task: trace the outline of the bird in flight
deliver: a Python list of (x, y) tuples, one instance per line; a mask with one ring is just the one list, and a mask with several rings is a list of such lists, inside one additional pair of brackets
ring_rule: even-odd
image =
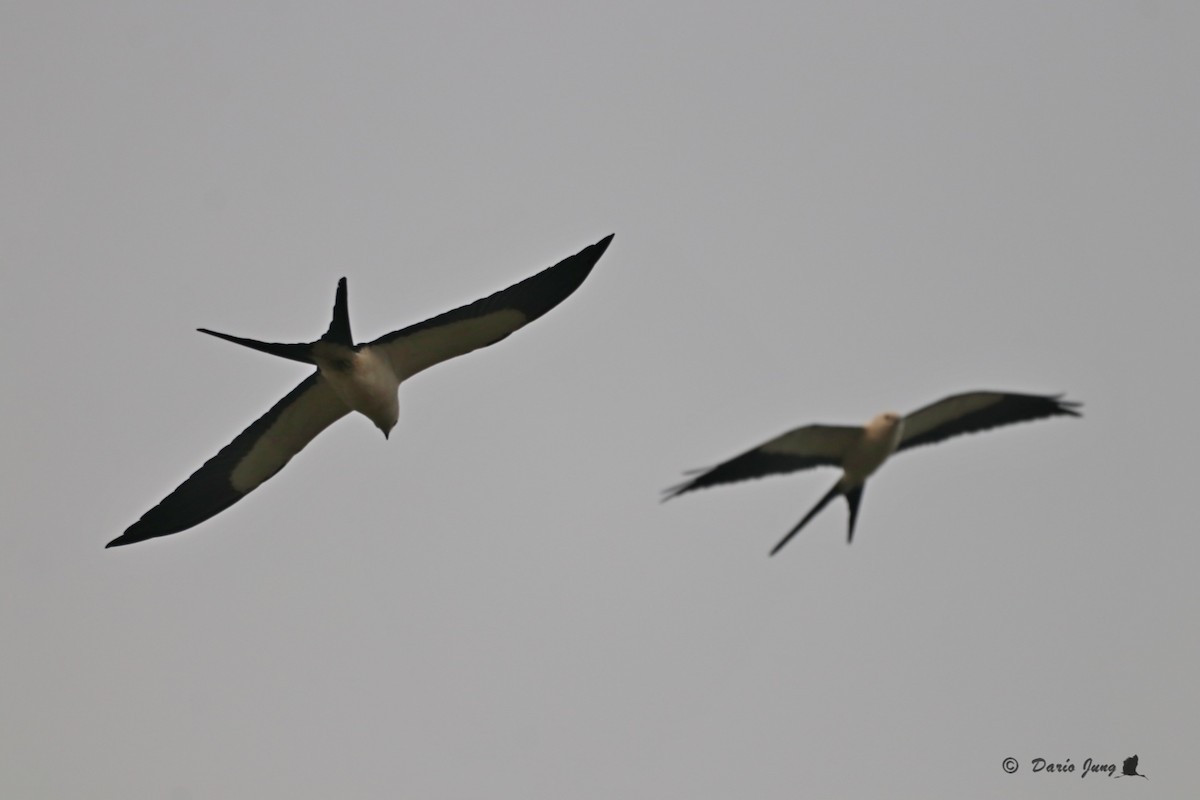
[(223, 511), (274, 475), (321, 431), (353, 410), (364, 414), (387, 437), (398, 420), (398, 387), (403, 381), (438, 363), (498, 342), (559, 304), (580, 286), (611, 242), (613, 234), (533, 276), (478, 301), (383, 336), (368, 343), (354, 345), (349, 322), (346, 278), (338, 282), (332, 321), (326, 333), (315, 342), (291, 344), (256, 341), (200, 328), (202, 332), (276, 356), (315, 365), (316, 370), (166, 497), (105, 547), (121, 546), (186, 530)]
[(982, 391), (952, 395), (903, 416), (891, 412), (880, 414), (863, 426), (810, 425), (796, 428), (710, 469), (693, 471), (697, 476), (665, 490), (664, 501), (684, 493), (711, 486), (821, 466), (841, 467), (844, 473), (836, 483), (769, 553), (774, 555), (835, 497), (844, 496), (849, 506), (848, 543), (852, 541), (858, 511), (866, 481), (893, 453), (994, 427), (1062, 415), (1079, 417), (1079, 403), (1061, 401), (1061, 397)]

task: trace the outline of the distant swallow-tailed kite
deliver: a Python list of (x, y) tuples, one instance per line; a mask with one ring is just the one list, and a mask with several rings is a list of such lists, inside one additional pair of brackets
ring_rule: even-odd
[(796, 428), (708, 470), (698, 470), (698, 476), (666, 490), (664, 500), (701, 488), (819, 466), (842, 467), (843, 476), (771, 551), (773, 556), (836, 496), (845, 496), (849, 507), (848, 543), (852, 541), (857, 513), (866, 481), (893, 453), (960, 435), (1005, 425), (1060, 415), (1079, 416), (1079, 403), (1060, 401), (1060, 397), (981, 391), (950, 396), (903, 416), (891, 412), (880, 414), (861, 427), (812, 425)]
[(182, 531), (200, 523), (229, 507), (275, 474), (322, 430), (353, 410), (364, 414), (387, 436), (398, 420), (398, 385), (432, 365), (498, 342), (559, 304), (579, 287), (612, 241), (611, 234), (556, 265), (488, 297), (363, 344), (354, 345), (348, 315), (346, 278), (338, 282), (332, 321), (327, 332), (315, 342), (292, 344), (262, 342), (203, 329), (199, 331), (267, 353), (317, 366), (315, 371), (107, 547), (125, 545)]

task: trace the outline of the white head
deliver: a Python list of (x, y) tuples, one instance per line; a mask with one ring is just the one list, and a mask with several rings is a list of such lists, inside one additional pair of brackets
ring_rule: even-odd
[(370, 419), (383, 434), (385, 439), (389, 438), (390, 431), (394, 428), (398, 420), (398, 398), (394, 392), (391, 396), (392, 402), (381, 407), (377, 406), (371, 410)]
[(903, 433), (904, 422), (902, 415), (894, 412), (884, 412), (873, 418), (866, 426), (869, 434), (882, 439), (890, 439), (897, 444)]
[(852, 485), (863, 482), (883, 464), (898, 445), (903, 430), (903, 420), (901, 416), (890, 411), (873, 417), (863, 428), (863, 434), (859, 442), (846, 453), (842, 464), (845, 474), (843, 480)]

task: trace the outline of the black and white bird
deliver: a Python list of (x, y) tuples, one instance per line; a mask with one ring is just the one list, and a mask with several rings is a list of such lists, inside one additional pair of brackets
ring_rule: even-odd
[(837, 496), (845, 496), (849, 507), (848, 543), (852, 541), (858, 511), (866, 481), (893, 453), (994, 427), (1062, 415), (1079, 417), (1078, 403), (1061, 400), (1062, 395), (1048, 396), (981, 391), (948, 396), (904, 416), (890, 412), (880, 414), (863, 426), (810, 425), (794, 429), (708, 470), (697, 470), (697, 476), (665, 491), (665, 500), (700, 488), (821, 466), (841, 467), (842, 477), (771, 551), (773, 556), (822, 509)]
[(398, 420), (398, 388), (402, 382), (437, 363), (498, 342), (559, 304), (581, 285), (614, 237), (610, 235), (549, 268), (493, 295), (363, 344), (354, 344), (349, 321), (346, 278), (338, 282), (332, 321), (326, 333), (315, 342), (292, 344), (262, 342), (203, 329), (199, 331), (267, 353), (316, 366), (316, 370), (107, 547), (125, 545), (186, 530), (220, 513), (270, 478), (327, 426), (354, 410), (364, 414), (387, 437)]

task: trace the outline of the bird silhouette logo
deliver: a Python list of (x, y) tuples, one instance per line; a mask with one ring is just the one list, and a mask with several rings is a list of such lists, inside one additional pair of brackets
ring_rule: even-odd
[(1116, 777), (1135, 776), (1139, 776), (1148, 779), (1148, 777), (1137, 772), (1139, 757), (1135, 754), (1125, 759), (1122, 768), (1122, 774)]

